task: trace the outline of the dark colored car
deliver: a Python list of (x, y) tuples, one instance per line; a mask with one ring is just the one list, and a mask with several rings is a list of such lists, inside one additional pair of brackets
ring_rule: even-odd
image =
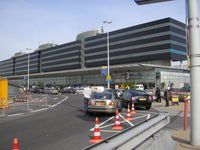
[(126, 90), (121, 97), (123, 107), (126, 107), (127, 108), (129, 104), (131, 106), (132, 101), (134, 101), (134, 106), (137, 107), (145, 107), (148, 111), (151, 107), (152, 101), (153, 101), (152, 99), (146, 92), (137, 90)]
[(62, 93), (72, 94), (76, 94), (76, 89), (72, 88), (64, 88), (62, 91)]

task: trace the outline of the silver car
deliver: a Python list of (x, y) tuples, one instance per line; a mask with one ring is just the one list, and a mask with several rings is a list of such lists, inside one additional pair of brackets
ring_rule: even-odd
[(113, 93), (108, 93), (102, 92), (104, 93), (94, 93), (92, 98), (88, 103), (88, 113), (95, 112), (113, 113), (115, 113), (117, 109), (118, 109), (120, 112), (122, 108), (122, 104), (121, 101), (117, 99), (116, 95)]

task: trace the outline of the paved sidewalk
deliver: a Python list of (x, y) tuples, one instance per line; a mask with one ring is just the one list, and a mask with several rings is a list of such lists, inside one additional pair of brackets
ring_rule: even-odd
[(170, 105), (169, 107), (165, 107), (165, 100), (161, 100), (163, 101), (160, 103), (154, 102), (152, 106), (153, 106), (152, 108), (157, 110), (161, 112), (169, 112), (171, 117), (171, 124), (166, 127), (170, 133), (172, 137), (177, 143), (176, 149), (174, 150), (200, 150), (200, 146), (192, 146), (190, 143), (190, 134), (189, 123), (190, 109), (190, 105), (188, 102), (188, 128), (185, 132), (183, 129), (183, 125), (184, 109), (184, 103), (182, 102), (179, 103), (179, 105)]

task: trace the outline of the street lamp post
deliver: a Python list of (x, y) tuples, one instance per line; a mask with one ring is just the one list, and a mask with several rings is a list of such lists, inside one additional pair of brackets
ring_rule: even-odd
[[(28, 56), (28, 60), (27, 64), (28, 62), (27, 76), (27, 111), (29, 111), (30, 110), (28, 101), (29, 97), (28, 93), (29, 91), (29, 81), (31, 80), (29, 80), (30, 66), (30, 53), (28, 53), (27, 58)], [(33, 50), (28, 48), (27, 48), (26, 50)]]
[[(191, 144), (196, 146), (200, 146), (200, 116), (199, 118), (200, 110), (199, 108), (200, 104), (199, 95), (200, 83), (199, 85), (200, 79), (199, 80), (200, 72), (200, 45), (199, 40), (200, 42), (200, 36), (199, 31), (200, 33), (199, 24), (198, 9), (198, 5), (197, 0), (186, 0), (186, 7), (188, 10), (188, 17), (190, 44), (190, 51), (191, 63), (190, 67), (191, 87), (191, 125), (190, 130), (191, 128), (190, 134), (190, 138)], [(140, 5), (145, 4), (160, 2), (168, 1), (170, 0), (134, 0), (136, 3)]]
[[(110, 53), (109, 50), (110, 52), (109, 47), (109, 33), (107, 30), (107, 76), (110, 76)], [(103, 23), (107, 24), (111, 24), (113, 22), (109, 21), (104, 21)], [(108, 81), (107, 85), (108, 83), (107, 88), (110, 89), (110, 81)]]

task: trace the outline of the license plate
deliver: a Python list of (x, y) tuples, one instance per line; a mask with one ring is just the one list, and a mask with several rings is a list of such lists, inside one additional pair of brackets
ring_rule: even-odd
[(178, 102), (180, 100), (176, 97), (173, 97), (172, 100), (174, 102)]
[(140, 101), (146, 101), (146, 98), (139, 98)]
[(103, 102), (97, 102), (94, 104), (99, 105), (105, 105), (107, 103)]

